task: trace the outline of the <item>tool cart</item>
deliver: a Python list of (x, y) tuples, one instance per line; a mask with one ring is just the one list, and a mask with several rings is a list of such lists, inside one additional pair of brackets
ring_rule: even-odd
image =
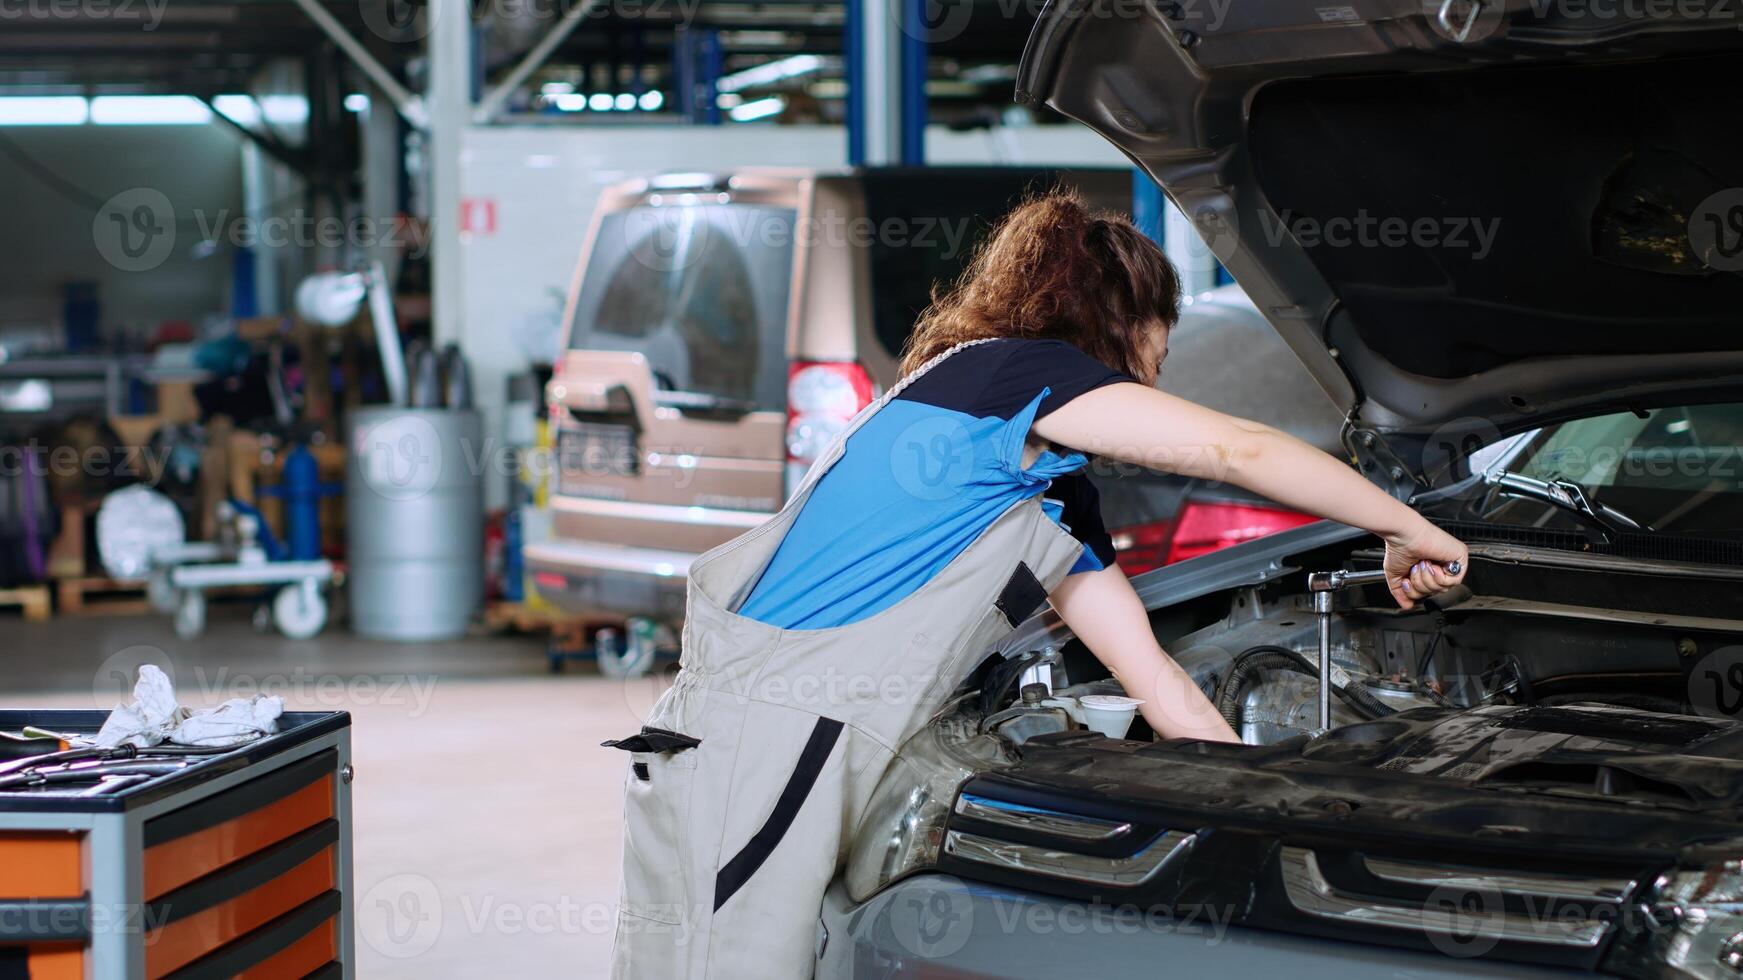
[[(349, 717), (346, 712), (286, 712), (277, 733), (233, 748), (172, 754), (143, 749), (83, 758), (36, 756), (0, 765), (0, 977), (36, 980), (123, 980), (246, 976), (350, 978), (354, 973)], [(98, 731), (109, 712), (86, 710), (0, 710), (0, 731), (17, 732), (28, 727), (64, 735), (88, 735)]]

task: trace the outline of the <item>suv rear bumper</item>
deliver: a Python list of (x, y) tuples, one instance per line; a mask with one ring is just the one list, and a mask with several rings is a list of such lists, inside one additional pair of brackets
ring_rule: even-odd
[(561, 540), (525, 545), (524, 560), (538, 595), (567, 612), (616, 616), (643, 616), (666, 622), (677, 622), (683, 619), (686, 583), (690, 564), (697, 556), (689, 553), (588, 542)]
[(839, 878), (829, 889), (822, 908), (818, 976), (878, 980), (906, 977), (1023, 980), (1060, 980), (1092, 974), (1099, 977), (1178, 976), (1288, 977), (1292, 980), (1380, 980), (1406, 976), (1419, 980), (1452, 980), (1471, 977), (1553, 978), (1570, 974), (1513, 963), (1497, 963), (1229, 926), (1227, 914), (1208, 909), (1203, 915), (1174, 918), (1007, 889), (941, 875), (919, 875), (891, 887), (860, 906), (851, 903)]

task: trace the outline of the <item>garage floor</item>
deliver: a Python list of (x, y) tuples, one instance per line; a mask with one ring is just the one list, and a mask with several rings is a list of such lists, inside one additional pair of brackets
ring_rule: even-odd
[(353, 714), (354, 815), (360, 977), (604, 976), (608, 964), (618, 876), (621, 756), (597, 744), (633, 731), (657, 694), (657, 681), (621, 682), (601, 678), (590, 663), (572, 663), (564, 676), (548, 674), (542, 640), (529, 637), (481, 637), (446, 643), (405, 645), (365, 641), (339, 627), (305, 643), (252, 631), (243, 608), (213, 608), (207, 634), (193, 643), (177, 640), (164, 619), (147, 617), (57, 619), (44, 625), (0, 617), (0, 706), (112, 707), (128, 689), (137, 664), (149, 660), (170, 670), (184, 705), (209, 704), (263, 690), (284, 695), (288, 707), (348, 711)]

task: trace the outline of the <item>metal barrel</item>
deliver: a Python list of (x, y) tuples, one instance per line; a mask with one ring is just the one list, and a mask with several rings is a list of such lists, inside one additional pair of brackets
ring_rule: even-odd
[(479, 415), (475, 411), (373, 406), (353, 410), (348, 416), (347, 521), (351, 626), (359, 633), (374, 638), (408, 641), (436, 640), (461, 636), (481, 600), (483, 588), (483, 472), (489, 468)]

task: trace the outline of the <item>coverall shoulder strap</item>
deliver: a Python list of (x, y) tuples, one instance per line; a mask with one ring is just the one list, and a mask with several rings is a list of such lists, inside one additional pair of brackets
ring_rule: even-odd
[(898, 381), (877, 399), (856, 414), (845, 430), (840, 433), (821, 457), (812, 465), (802, 481), (788, 498), (794, 501), (802, 500), (805, 494), (838, 460), (849, 437), (868, 420), (912, 383), (950, 357), (967, 348), (989, 343), (998, 338), (984, 338), (959, 343), (938, 354)]

